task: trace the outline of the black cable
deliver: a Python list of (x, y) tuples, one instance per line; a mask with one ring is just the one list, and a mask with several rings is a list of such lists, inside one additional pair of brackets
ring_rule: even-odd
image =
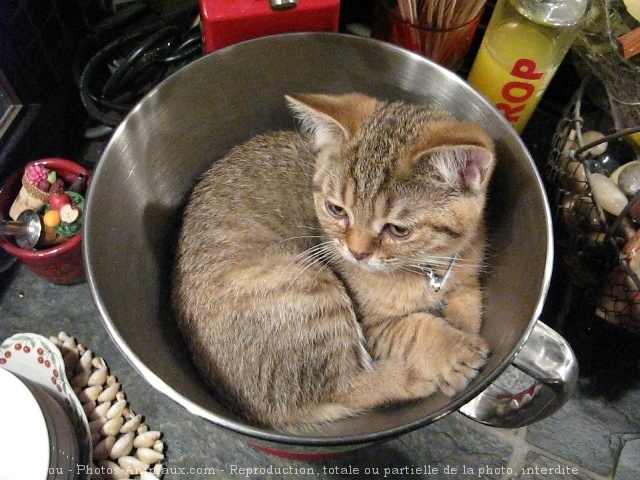
[[(82, 68), (78, 61), (77, 81), (82, 104), (90, 117), (106, 126), (113, 127), (117, 126), (123, 117), (144, 95), (173, 71), (202, 54), (202, 41), (199, 29), (191, 26), (198, 11), (198, 1), (165, 14), (151, 19), (129, 33), (124, 34), (97, 49)], [(127, 28), (127, 21), (138, 20), (142, 8), (129, 11), (117, 18), (102, 22), (94, 35), (88, 37), (80, 50), (95, 47), (92, 42), (97, 43), (114, 34), (111, 28)]]
[(79, 87), (81, 100), (84, 107), (87, 112), (91, 117), (108, 126), (116, 127), (120, 121), (107, 114), (103, 113), (97, 106), (94, 97), (91, 93), (91, 86), (96, 82), (98, 69), (105, 67), (103, 62), (116, 51), (128, 44), (143, 37), (143, 33), (139, 32), (118, 39), (110, 43), (91, 58), (85, 67), (80, 78)]
[(192, 55), (202, 50), (202, 44), (201, 35), (199, 29), (194, 29), (195, 31), (187, 35), (186, 39), (175, 49), (173, 55), (165, 57), (162, 61), (169, 63), (179, 61)]
[(124, 76), (131, 70), (144, 54), (148, 52), (154, 45), (168, 38), (174, 38), (179, 32), (177, 27), (169, 26), (158, 31), (148, 37), (135, 47), (133, 51), (125, 58), (111, 75), (103, 87), (102, 96), (107, 97), (113, 94), (115, 90), (122, 87)]
[(130, 24), (148, 14), (149, 10), (149, 5), (143, 2), (135, 2), (124, 7), (116, 13), (91, 27), (90, 33), (81, 41), (77, 52), (74, 59), (73, 70), (73, 77), (76, 85), (79, 85), (79, 80), (85, 65), (91, 54), (103, 46), (115, 40), (123, 34), (123, 29), (127, 28)]

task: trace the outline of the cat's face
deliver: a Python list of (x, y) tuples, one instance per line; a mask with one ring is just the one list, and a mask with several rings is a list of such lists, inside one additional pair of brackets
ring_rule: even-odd
[(483, 199), (467, 194), (449, 185), (434, 173), (417, 175), (412, 178), (396, 178), (390, 173), (378, 188), (360, 181), (341, 159), (332, 161), (316, 175), (314, 198), (319, 221), (326, 235), (343, 258), (368, 270), (389, 270), (414, 268), (424, 264), (446, 264), (453, 254), (473, 238), (483, 213)]
[(325, 123), (313, 125), (319, 152), (314, 181), (314, 198), (318, 219), (329, 241), (344, 260), (371, 271), (412, 270), (424, 265), (446, 265), (453, 255), (472, 240), (482, 219), (488, 177), (493, 163), (492, 144), (482, 129), (472, 124), (451, 121), (448, 115), (442, 111), (399, 104), (372, 104), (366, 96), (346, 99), (337, 96), (328, 98), (346, 100), (344, 110), (337, 110), (334, 103), (329, 106), (323, 105), (322, 98), (312, 105), (315, 119)]

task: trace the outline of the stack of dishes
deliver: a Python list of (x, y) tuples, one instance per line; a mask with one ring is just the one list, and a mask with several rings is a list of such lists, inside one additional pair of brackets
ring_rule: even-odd
[(59, 350), (46, 338), (33, 334), (18, 334), (5, 341), (0, 348), (0, 390), (3, 394), (0, 411), (0, 423), (2, 430), (0, 437), (0, 480), (88, 480), (92, 449), (88, 421), (76, 396), (68, 383), (63, 360)]
[(46, 479), (51, 465), (51, 448), (49, 428), (43, 412), (38, 401), (31, 390), (16, 376), (4, 369), (0, 369), (0, 389), (3, 393), (2, 407), (0, 411), (0, 422), (3, 432), (0, 436), (0, 479), (29, 480)]
[(0, 479), (31, 480), (54, 478), (61, 479), (76, 479), (79, 446), (70, 421), (58, 403), (54, 400), (41, 388), (29, 381), (4, 369), (0, 369), (0, 389), (4, 394), (3, 402), (4, 408), (0, 409), (0, 422), (6, 435), (0, 435)]

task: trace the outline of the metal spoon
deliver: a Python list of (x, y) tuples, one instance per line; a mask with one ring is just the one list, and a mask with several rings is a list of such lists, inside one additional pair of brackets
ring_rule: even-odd
[(5, 235), (10, 235), (15, 237), (16, 244), (23, 249), (30, 249), (39, 245), (45, 239), (45, 228), (41, 217), (36, 211), (28, 209), (22, 212), (16, 221), (0, 221), (0, 234)]

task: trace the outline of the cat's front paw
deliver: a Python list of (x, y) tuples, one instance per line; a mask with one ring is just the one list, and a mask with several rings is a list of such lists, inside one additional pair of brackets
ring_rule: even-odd
[(409, 399), (414, 399), (425, 398), (433, 394), (438, 390), (439, 386), (434, 380), (428, 379), (423, 376), (416, 369), (409, 369), (408, 374), (408, 378), (406, 386), (406, 391), (407, 389)]
[(489, 346), (483, 338), (476, 334), (472, 334), (452, 329), (446, 335), (445, 343), (435, 376), (435, 380), (440, 390), (447, 396), (452, 396), (462, 390), (475, 378), (486, 363), (490, 353)]

